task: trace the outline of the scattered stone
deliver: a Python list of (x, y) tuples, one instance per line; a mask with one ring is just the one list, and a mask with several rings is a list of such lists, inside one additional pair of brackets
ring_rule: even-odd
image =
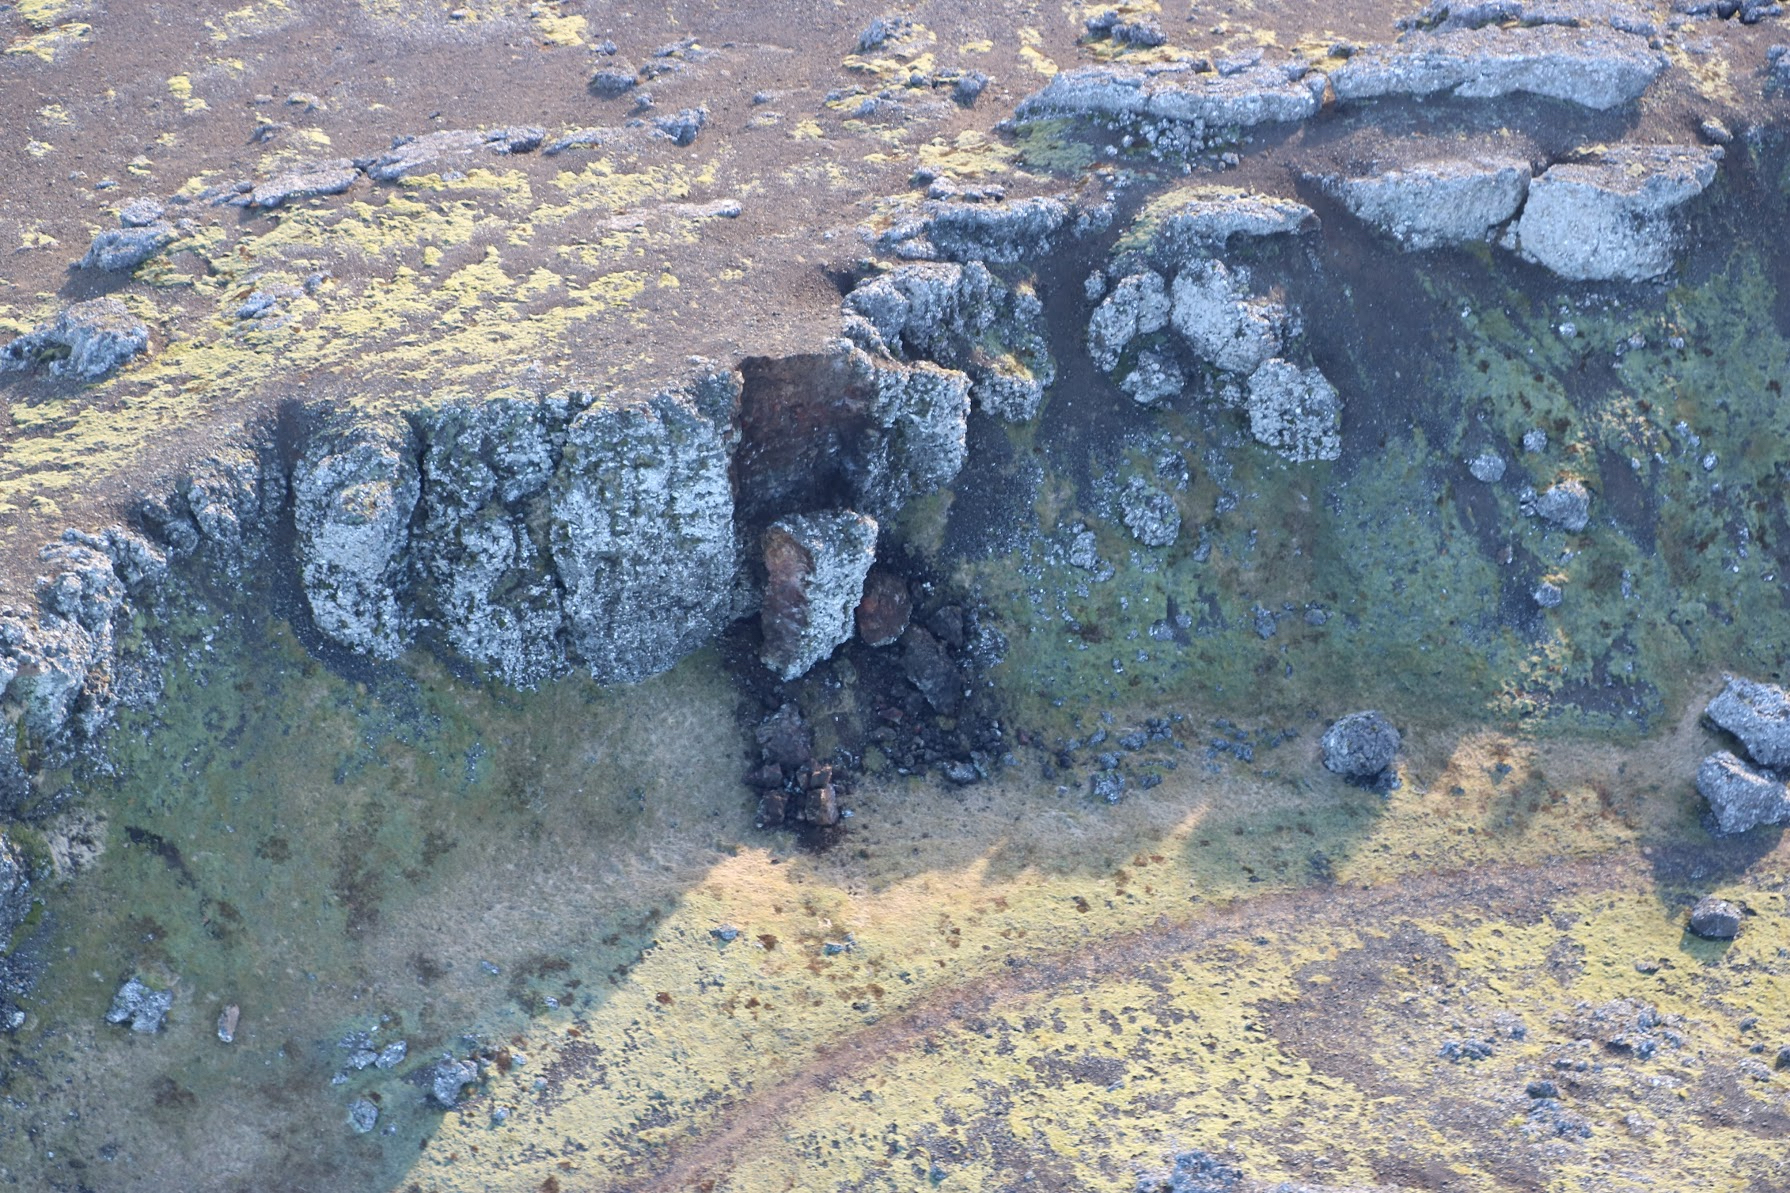
[(1535, 514), (1569, 532), (1576, 533), (1583, 531), (1588, 524), (1591, 495), (1583, 483), (1575, 479), (1567, 479), (1556, 483), (1537, 497), (1534, 504)]
[(1488, 1059), (1495, 1053), (1494, 1045), (1488, 1041), (1475, 1039), (1446, 1041), (1439, 1050), (1439, 1055), (1457, 1063), (1464, 1060), (1474, 1061)]
[(1546, 451), (1548, 444), (1548, 438), (1546, 432), (1539, 428), (1533, 428), (1526, 431), (1522, 438), (1522, 446), (1524, 451), (1531, 454), (1539, 454)]
[(1411, 165), (1373, 177), (1332, 181), (1330, 185), (1353, 214), (1391, 236), (1407, 251), (1486, 240), (1493, 230), (1517, 216), (1528, 190), (1531, 172), (1526, 162), (1500, 160), (1464, 160)]
[(711, 930), (711, 935), (723, 944), (728, 944), (739, 938), (741, 930), (731, 925), (721, 925)]
[(572, 149), (599, 147), (615, 135), (615, 130), (604, 128), (580, 128), (572, 131), (547, 144), (542, 152), (547, 156), (554, 156)]
[(1342, 404), (1337, 392), (1317, 368), (1301, 369), (1285, 360), (1271, 359), (1260, 366), (1248, 379), (1246, 403), (1252, 437), (1289, 461), (1334, 460), (1340, 456), (1340, 423)]
[(1790, 695), (1781, 687), (1728, 674), (1723, 690), (1706, 707), (1705, 714), (1714, 724), (1738, 738), (1752, 760), (1762, 766), (1775, 768), (1790, 767)]
[(680, 148), (690, 145), (709, 120), (707, 108), (685, 108), (674, 114), (657, 118), (654, 123), (658, 131)]
[(981, 71), (971, 70), (959, 76), (952, 88), (952, 99), (962, 107), (971, 107), (990, 83), (989, 77)]
[(379, 1115), (379, 1108), (368, 1099), (356, 1099), (349, 1104), (347, 1112), (347, 1123), (356, 1134), (368, 1134), (375, 1128)]
[(173, 992), (157, 990), (143, 982), (139, 977), (132, 976), (118, 990), (105, 1016), (106, 1022), (113, 1024), (129, 1023), (131, 1032), (149, 1034), (160, 1031), (173, 1001)]
[(1782, 45), (1772, 45), (1766, 51), (1767, 69), (1767, 85), (1769, 89), (1790, 89), (1790, 46)]
[(1240, 281), (1222, 261), (1213, 259), (1192, 264), (1176, 277), (1173, 288), (1172, 324), (1197, 356), (1222, 370), (1244, 376), (1254, 373), (1281, 350), (1281, 329), (1286, 317), (1278, 304), (1250, 299)]
[(1126, 778), (1120, 771), (1108, 769), (1095, 773), (1091, 779), (1091, 791), (1094, 797), (1098, 798), (1109, 804), (1116, 804), (1122, 799), (1126, 786)]
[(1088, 334), (1089, 351), (1097, 367), (1109, 373), (1116, 367), (1125, 348), (1135, 337), (1152, 334), (1168, 325), (1171, 309), (1163, 277), (1152, 271), (1144, 271), (1121, 279), (1094, 312), (1090, 319)]
[(219, 1016), (216, 1029), (216, 1034), (219, 1041), (225, 1044), (230, 1044), (234, 1042), (236, 1032), (240, 1019), (240, 1007), (234, 1003), (226, 1006)]
[(1097, 551), (1097, 537), (1093, 531), (1084, 528), (1074, 532), (1066, 558), (1069, 565), (1089, 571), (1096, 571), (1101, 563)]
[(913, 27), (912, 21), (902, 16), (885, 15), (874, 19), (858, 39), (857, 48), (860, 53), (869, 53), (882, 47), (888, 42), (897, 40), (908, 33)]
[(1119, 382), (1120, 389), (1128, 394), (1139, 405), (1148, 406), (1179, 394), (1185, 389), (1187, 379), (1179, 364), (1170, 356), (1150, 349), (1138, 353), (1135, 365)]
[(1134, 476), (1119, 496), (1122, 519), (1135, 538), (1146, 547), (1158, 548), (1170, 546), (1177, 540), (1181, 525), (1180, 511), (1172, 496)]
[(1693, 933), (1707, 939), (1728, 940), (1733, 938), (1739, 933), (1744, 913), (1733, 903), (1708, 895), (1699, 900), (1690, 913), (1689, 926)]
[(907, 627), (911, 613), (911, 599), (907, 583), (900, 575), (882, 568), (872, 568), (865, 580), (863, 595), (855, 614), (858, 635), (868, 646), (879, 647), (890, 645), (898, 639)]
[(445, 1055), (442, 1060), (436, 1063), (429, 1071), (431, 1095), (437, 1104), (446, 1109), (453, 1109), (459, 1104), (464, 1087), (477, 1082), (479, 1075), (477, 1065), (470, 1061), (456, 1059), (450, 1055)]
[(275, 208), (289, 201), (342, 193), (351, 187), (361, 173), (349, 159), (332, 159), (304, 164), (281, 173), (257, 185), (246, 197), (245, 205), (267, 209)]
[(122, 207), (118, 217), (123, 228), (138, 228), (150, 226), (161, 220), (165, 212), (163, 204), (156, 199), (144, 197), (133, 200)]
[(1362, 47), (1333, 72), (1330, 80), (1339, 101), (1351, 101), (1399, 95), (1421, 97), (1445, 91), (1466, 99), (1494, 98), (1521, 92), (1566, 101), (1596, 110), (1607, 110), (1636, 100), (1667, 66), (1666, 56), (1651, 49), (1645, 39), (1608, 30), (1532, 26), (1511, 28), (1486, 28), (1413, 35), (1393, 45)]
[(89, 382), (100, 379), (149, 347), (149, 328), (117, 298), (107, 296), (73, 304), (54, 318), (0, 347), (0, 370), (23, 370), (45, 363), (52, 374)]
[(1500, 481), (1506, 472), (1506, 462), (1496, 452), (1485, 450), (1468, 462), (1469, 472), (1479, 481), (1490, 484)]
[(801, 767), (811, 759), (814, 747), (812, 735), (798, 706), (791, 702), (786, 702), (762, 721), (754, 732), (761, 754), (767, 761), (791, 770)]
[(1721, 120), (1714, 118), (1706, 118), (1699, 124), (1699, 132), (1709, 143), (1717, 145), (1726, 145), (1731, 143), (1733, 139), (1733, 133)]
[(1726, 835), (1744, 832), (1758, 826), (1790, 822), (1790, 791), (1781, 779), (1753, 768), (1732, 753), (1721, 751), (1706, 757), (1699, 766), (1696, 778), (1697, 790), (1710, 805), (1719, 833)]
[(856, 609), (875, 553), (878, 528), (875, 519), (847, 510), (789, 517), (773, 523), (765, 532), (762, 550), (768, 578), (761, 611), (763, 646), (761, 657), (767, 667), (787, 682), (798, 677), (850, 638)]
[(606, 65), (594, 71), (588, 82), (588, 88), (597, 98), (610, 99), (618, 98), (638, 86), (637, 72), (614, 65)]
[(1346, 778), (1369, 780), (1381, 774), (1393, 764), (1401, 744), (1401, 738), (1396, 728), (1379, 711), (1367, 710), (1340, 718), (1329, 727), (1321, 741), (1323, 764), (1329, 770)]
[(1245, 1176), (1241, 1170), (1204, 1151), (1193, 1150), (1175, 1154), (1172, 1168), (1166, 1175), (1141, 1177), (1137, 1184), (1137, 1193), (1243, 1193)]
[(1646, 280), (1670, 270), (1678, 239), (1672, 212), (1711, 185), (1722, 150), (1715, 146), (1621, 145), (1605, 150), (1591, 161), (1555, 165), (1533, 180), (1521, 217), (1514, 227), (1514, 244), (1525, 257), (1568, 279), (1579, 280)]
[(1563, 591), (1559, 586), (1549, 581), (1541, 581), (1533, 591), (1532, 597), (1536, 604), (1544, 609), (1558, 607), (1563, 601)]
[(145, 225), (103, 230), (95, 236), (86, 255), (76, 263), (75, 268), (97, 268), (107, 272), (123, 272), (132, 270), (155, 255), (179, 237), (173, 225), (163, 221), (155, 221)]
[(415, 137), (397, 137), (389, 150), (373, 158), (353, 163), (378, 182), (397, 182), (409, 176), (447, 169), (482, 148), (504, 155), (530, 152), (539, 147), (545, 139), (544, 130), (531, 126), (513, 126), (482, 132), (474, 130), (441, 130)]
[(373, 1063), (378, 1069), (387, 1070), (394, 1068), (406, 1058), (408, 1049), (407, 1042), (403, 1040), (399, 1040), (380, 1049)]

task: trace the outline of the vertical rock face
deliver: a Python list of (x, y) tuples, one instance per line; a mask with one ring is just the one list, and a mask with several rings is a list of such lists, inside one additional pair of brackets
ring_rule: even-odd
[(1528, 198), (1514, 232), (1521, 254), (1559, 275), (1574, 280), (1644, 280), (1669, 271), (1678, 242), (1672, 211), (1703, 191), (1713, 181), (1721, 152), (1719, 147), (1655, 146), (1620, 146), (1606, 151), (1593, 161), (1553, 166), (1531, 183)]
[(1089, 352), (1098, 368), (1110, 372), (1118, 366), (1122, 353), (1135, 337), (1157, 333), (1169, 323), (1171, 305), (1162, 275), (1150, 270), (1144, 270), (1121, 279), (1091, 315), (1088, 332)]
[(911, 364), (875, 357), (855, 347), (848, 349), (845, 364), (849, 388), (866, 395), (865, 407), (870, 433), (862, 439), (858, 459), (852, 470), (853, 504), (879, 517), (900, 509), (910, 497), (928, 493), (952, 481), (967, 456), (968, 375), (924, 361)]
[(329, 637), (357, 651), (389, 660), (401, 652), (408, 636), (409, 617), (398, 596), (404, 577), (409, 523), (421, 491), (414, 443), (406, 427), (368, 422), (321, 434), (303, 456), (292, 475), (292, 497), (302, 584), (317, 627)]
[(568, 652), (601, 682), (631, 682), (662, 671), (710, 639), (728, 620), (738, 556), (730, 471), (732, 421), (740, 394), (737, 374), (717, 374), (685, 394), (666, 393), (636, 404), (591, 406), (571, 421), (551, 493), (549, 545), (561, 589)]
[(874, 519), (846, 510), (791, 516), (774, 522), (764, 534), (762, 547), (767, 580), (761, 615), (764, 663), (784, 681), (797, 678), (849, 639), (852, 633), (853, 613), (863, 593), (865, 578), (874, 559), (878, 526)]
[(1515, 217), (1527, 193), (1531, 172), (1527, 162), (1494, 160), (1465, 160), (1415, 164), (1374, 176), (1330, 181), (1330, 186), (1354, 215), (1392, 236), (1406, 250), (1421, 250), (1486, 239), (1492, 230)]

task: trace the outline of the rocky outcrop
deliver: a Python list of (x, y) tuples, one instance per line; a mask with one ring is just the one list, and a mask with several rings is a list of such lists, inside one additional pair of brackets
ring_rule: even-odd
[(977, 260), (967, 264), (921, 263), (900, 266), (857, 286), (845, 299), (848, 335), (856, 329), (853, 317), (866, 321), (874, 335), (857, 334), (859, 346), (908, 359), (927, 359), (970, 376), (972, 397), (982, 410), (1011, 421), (1026, 421), (1035, 416), (1045, 390), (1057, 375), (1042, 332), (1042, 305), (1029, 285), (1008, 286)]
[(762, 660), (769, 669), (785, 681), (797, 678), (852, 637), (854, 612), (863, 596), (865, 579), (874, 560), (878, 526), (874, 520), (848, 510), (789, 516), (772, 523), (762, 539), (762, 554), (767, 577), (760, 617), (763, 633)]
[(1535, 498), (1533, 508), (1536, 515), (1568, 532), (1575, 533), (1583, 531), (1588, 524), (1591, 499), (1590, 491), (1582, 482), (1574, 478), (1567, 478), (1557, 482)]
[(261, 208), (274, 208), (295, 200), (342, 193), (349, 189), (361, 174), (349, 159), (331, 159), (306, 163), (279, 173), (258, 184), (243, 199), (243, 205)]
[(23, 370), (45, 364), (52, 374), (82, 381), (97, 381), (149, 347), (149, 328), (118, 299), (108, 296), (71, 304), (56, 317), (0, 347), (0, 370)]
[(1020, 103), (1015, 117), (1022, 121), (1069, 115), (1120, 121), (1172, 121), (1191, 126), (1198, 140), (1208, 142), (1234, 138), (1241, 132), (1265, 124), (1303, 121), (1317, 113), (1325, 94), (1326, 78), (1302, 61), (1269, 62), (1262, 60), (1232, 73), (1197, 68), (1197, 64), (1181, 62), (1132, 67), (1118, 65), (1090, 67), (1060, 72), (1044, 88)]
[(956, 199), (926, 199), (901, 214), (876, 239), (877, 247), (903, 260), (982, 261), (1006, 265), (1036, 259), (1050, 252), (1057, 236), (1069, 226), (1073, 214), (1070, 205), (1062, 198), (1046, 196), (980, 203)]
[(1709, 804), (1719, 832), (1723, 834), (1741, 833), (1758, 826), (1790, 822), (1790, 791), (1782, 779), (1754, 768), (1730, 752), (1721, 751), (1704, 758), (1696, 775), (1696, 788)]
[(161, 220), (139, 225), (127, 224), (119, 228), (103, 230), (94, 237), (87, 252), (76, 264), (76, 268), (96, 268), (106, 272), (127, 272), (144, 263), (176, 240), (179, 234), (173, 225)]
[(1251, 434), (1259, 442), (1293, 463), (1336, 459), (1340, 454), (1340, 427), (1342, 404), (1339, 394), (1317, 368), (1301, 368), (1285, 360), (1275, 359), (1266, 362), (1249, 377), (1245, 400)]
[(863, 395), (863, 411), (868, 433), (860, 437), (849, 468), (854, 507), (881, 519), (900, 509), (910, 498), (935, 491), (956, 477), (966, 457), (970, 381), (966, 374), (925, 361), (908, 363), (874, 355), (847, 343), (842, 363), (846, 390)]
[(1526, 162), (1480, 159), (1415, 164), (1368, 177), (1327, 180), (1327, 185), (1357, 217), (1389, 235), (1407, 250), (1424, 250), (1454, 244), (1485, 240), (1518, 214), (1528, 190), (1531, 172)]
[(399, 598), (404, 583), (409, 524), (421, 490), (416, 447), (408, 427), (401, 423), (366, 420), (320, 432), (295, 467), (292, 479), (292, 501), (301, 581), (317, 629), (351, 649), (383, 659), (395, 658), (407, 643), (410, 626), (409, 612)]
[(1776, 768), (1790, 767), (1790, 696), (1782, 687), (1727, 675), (1724, 690), (1706, 705), (1705, 714), (1714, 724), (1738, 738), (1748, 755), (1761, 766)]
[(0, 953), (5, 953), (14, 934), (27, 917), (33, 898), (30, 866), (12, 841), (0, 835)]
[(1119, 495), (1121, 519), (1137, 541), (1146, 546), (1155, 548), (1171, 546), (1179, 536), (1182, 521), (1179, 509), (1171, 495), (1134, 476)]
[(262, 559), (271, 545), (270, 527), (286, 497), (286, 477), (264, 450), (238, 446), (224, 449), (195, 463), (165, 496), (147, 498), (138, 503), (136, 514), (173, 561), (201, 554), (209, 570), (229, 580), (239, 577), (245, 564)]
[(504, 155), (529, 152), (539, 147), (544, 139), (544, 131), (535, 127), (519, 126), (482, 131), (468, 130), (440, 130), (419, 136), (395, 138), (391, 148), (369, 159), (353, 163), (377, 181), (397, 182), (408, 176), (475, 164), (474, 155), (479, 149)]
[(1149, 202), (1121, 242), (1120, 253), (1135, 252), (1170, 273), (1185, 265), (1225, 252), (1235, 238), (1253, 239), (1294, 233), (1316, 225), (1316, 217), (1310, 208), (1295, 201), (1234, 188), (1205, 185), (1192, 185), (1172, 189)]
[(1555, 165), (1532, 181), (1521, 218), (1514, 227), (1513, 246), (1529, 259), (1568, 279), (1579, 280), (1645, 280), (1669, 271), (1679, 241), (1672, 212), (1711, 185), (1721, 153), (1719, 146), (1614, 146), (1590, 161)]
[(1422, 97), (1446, 92), (1464, 98), (1486, 99), (1522, 93), (1565, 101), (1596, 110), (1607, 110), (1636, 100), (1668, 65), (1664, 55), (1651, 49), (1644, 38), (1606, 29), (1578, 29), (1549, 26), (1506, 28), (1490, 27), (1411, 35), (1394, 44), (1362, 48), (1329, 76), (1338, 101), (1353, 101), (1392, 96)]
[(1286, 311), (1278, 303), (1250, 297), (1244, 285), (1245, 280), (1217, 259), (1193, 263), (1176, 277), (1173, 289), (1173, 326), (1199, 359), (1221, 370), (1245, 376), (1250, 375), (1281, 350)]
[(1161, 275), (1152, 270), (1144, 270), (1119, 279), (1090, 317), (1088, 332), (1088, 348), (1096, 366), (1109, 373), (1118, 366), (1122, 354), (1134, 338), (1156, 333), (1168, 325), (1171, 309), (1166, 285)]

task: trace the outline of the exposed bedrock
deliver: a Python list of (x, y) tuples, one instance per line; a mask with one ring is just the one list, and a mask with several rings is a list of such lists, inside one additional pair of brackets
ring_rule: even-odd
[(1070, 204), (1060, 197), (1043, 196), (1030, 198), (988, 202), (953, 199), (922, 199), (899, 213), (891, 225), (874, 239), (878, 248), (902, 260), (982, 261), (1005, 265), (1036, 259), (1050, 252), (1058, 236), (1070, 227), (1074, 214)]
[(1178, 62), (1135, 67), (1101, 66), (1064, 71), (1019, 105), (1015, 116), (1022, 121), (1064, 115), (1101, 117), (1118, 120), (1168, 120), (1189, 125), (1201, 143), (1231, 138), (1258, 125), (1302, 121), (1317, 113), (1325, 94), (1326, 77), (1301, 61), (1260, 61), (1233, 73), (1197, 69), (1197, 64)]
[(1446, 92), (1465, 98), (1496, 98), (1520, 92), (1568, 102), (1596, 110), (1608, 110), (1637, 99), (1668, 65), (1664, 55), (1650, 48), (1646, 38), (1609, 29), (1582, 29), (1543, 25), (1510, 28), (1492, 27), (1410, 34), (1396, 43), (1363, 48), (1329, 76), (1337, 99), (1348, 101), (1394, 96), (1422, 97)]
[(1673, 211), (1705, 190), (1713, 182), (1722, 151), (1716, 146), (1626, 145), (1609, 148), (1590, 161), (1555, 165), (1532, 180), (1522, 214), (1513, 229), (1513, 248), (1564, 278), (1576, 280), (1645, 280), (1669, 271), (1679, 241)]
[(762, 661), (783, 680), (795, 679), (852, 637), (854, 611), (863, 597), (865, 580), (874, 559), (878, 528), (876, 521), (848, 510), (793, 515), (772, 523), (763, 536), (762, 551), (767, 578), (761, 613), (763, 636)]
[(1394, 238), (1406, 250), (1423, 250), (1486, 239), (1517, 215), (1529, 190), (1530, 168), (1526, 162), (1495, 159), (1475, 159), (1412, 164), (1369, 177), (1325, 179), (1325, 184), (1355, 216)]
[(1251, 297), (1246, 288), (1246, 274), (1241, 276), (1217, 259), (1191, 265), (1176, 277), (1173, 289), (1173, 326), (1200, 359), (1224, 371), (1244, 375), (1252, 374), (1267, 360), (1280, 351), (1287, 315), (1281, 304)]

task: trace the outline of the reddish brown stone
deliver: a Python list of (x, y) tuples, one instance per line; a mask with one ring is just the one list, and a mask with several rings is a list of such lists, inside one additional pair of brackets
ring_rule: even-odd
[(856, 610), (856, 623), (859, 637), (869, 645), (875, 647), (888, 645), (896, 641), (907, 627), (911, 611), (911, 600), (906, 581), (895, 573), (879, 568), (871, 571), (866, 579), (863, 596)]

